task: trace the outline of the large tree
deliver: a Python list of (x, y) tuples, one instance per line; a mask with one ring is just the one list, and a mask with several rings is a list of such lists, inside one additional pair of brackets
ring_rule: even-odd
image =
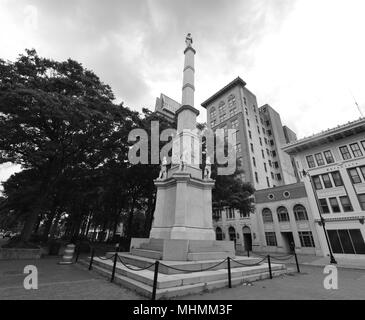
[(94, 73), (86, 69), (79, 63), (70, 59), (62, 62), (39, 57), (34, 50), (26, 50), (26, 54), (22, 55), (14, 62), (0, 61), (0, 164), (9, 161), (20, 165), (26, 170), (31, 170), (37, 177), (38, 194), (29, 210), (25, 212), (26, 218), (21, 237), (23, 241), (28, 241), (38, 218), (41, 209), (46, 207), (65, 173), (93, 170), (105, 164), (111, 159), (126, 160), (128, 151), (127, 136), (139, 115), (120, 105), (113, 104), (114, 97), (110, 87), (102, 83)]

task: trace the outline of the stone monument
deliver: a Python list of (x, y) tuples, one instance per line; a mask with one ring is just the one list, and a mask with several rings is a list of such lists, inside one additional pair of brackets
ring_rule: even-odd
[(212, 190), (215, 182), (210, 177), (210, 159), (208, 159), (204, 175), (199, 166), (200, 162), (200, 140), (198, 134), (196, 119), (200, 112), (194, 107), (194, 94), (195, 90), (194, 81), (194, 60), (196, 52), (192, 46), (193, 40), (190, 33), (186, 38), (186, 47), (184, 51), (185, 59), (183, 74), (182, 101), (181, 107), (176, 111), (177, 121), (177, 134), (173, 142), (173, 153), (171, 169), (167, 172), (163, 161), (159, 178), (154, 182), (157, 188), (156, 204), (153, 223), (149, 239), (132, 239), (131, 248), (132, 253), (140, 256), (151, 257), (151, 251), (161, 252), (161, 260), (177, 260), (181, 261), (225, 258), (230, 255), (234, 256), (234, 246), (232, 241), (217, 241), (213, 227), (212, 216)]

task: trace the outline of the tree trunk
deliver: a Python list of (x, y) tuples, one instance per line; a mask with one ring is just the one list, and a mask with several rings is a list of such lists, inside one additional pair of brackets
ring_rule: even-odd
[(132, 229), (133, 219), (134, 209), (136, 201), (135, 197), (133, 197), (132, 204), (129, 214), (128, 218), (127, 229), (127, 237), (128, 241), (130, 241), (132, 237)]
[(48, 240), (48, 236), (50, 232), (52, 225), (52, 223), (56, 214), (56, 210), (54, 210), (54, 211), (50, 213), (45, 223), (43, 232), (42, 236), (42, 240), (43, 242), (47, 242)]
[(53, 240), (55, 236), (56, 232), (58, 228), (58, 224), (61, 217), (61, 209), (56, 215), (56, 216), (52, 225), (51, 230), (50, 228), (49, 240)]
[(22, 230), (21, 236), (21, 240), (24, 242), (28, 242), (31, 236), (38, 217), (38, 211), (37, 209), (33, 209), (31, 213), (26, 220)]

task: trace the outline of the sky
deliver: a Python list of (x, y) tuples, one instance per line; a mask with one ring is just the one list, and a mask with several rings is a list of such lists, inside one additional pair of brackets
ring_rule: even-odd
[[(184, 57), (185, 37), (188, 32), (192, 33), (197, 54), (195, 59), (196, 79), (195, 107), (202, 111), (198, 121), (206, 121), (206, 113), (200, 104), (239, 75), (247, 84), (247, 88), (256, 95), (259, 105), (269, 104), (281, 114), (282, 122), (296, 132), (299, 139), (361, 117), (354, 101), (354, 97), (365, 114), (365, 63), (364, 20), (365, 1), (361, 0), (135, 0), (0, 0), (0, 58), (14, 61), (25, 48), (35, 48), (39, 55), (57, 60), (74, 59), (95, 72), (103, 82), (111, 85), (118, 103), (122, 101), (132, 109), (140, 110), (144, 107), (154, 108), (156, 97), (163, 93), (178, 101), (181, 101), (182, 75)], [(5, 180), (20, 167), (0, 166), (0, 181)]]

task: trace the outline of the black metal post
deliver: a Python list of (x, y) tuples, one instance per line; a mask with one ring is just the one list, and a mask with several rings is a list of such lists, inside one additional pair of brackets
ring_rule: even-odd
[(322, 215), (321, 208), (318, 197), (312, 178), (310, 174), (304, 170), (302, 172), (304, 176), (308, 176), (315, 199), (318, 210), (320, 216), (321, 222), (325, 236), (327, 244), (329, 250), (330, 258), (330, 263), (333, 264), (337, 264), (337, 262), (334, 257), (333, 254), (331, 246), (329, 240), (327, 232), (325, 226), (325, 220)]
[(247, 251), (247, 257), (250, 257), (250, 253), (248, 248)]
[(157, 281), (158, 277), (159, 261), (156, 261), (155, 264), (154, 276), (153, 287), (152, 296), (151, 300), (156, 300)]
[(231, 267), (230, 262), (231, 258), (229, 256), (227, 259), (228, 278), (228, 287), (231, 288), (232, 288), (231, 277)]
[(89, 266), (89, 270), (92, 270), (92, 266), (95, 252), (95, 250), (93, 247), (91, 250), (91, 254)]
[(300, 271), (297, 255), (295, 251), (294, 250), (294, 255), (296, 263), (297, 268), (297, 272), (300, 273)]
[(80, 252), (80, 246), (81, 245), (77, 246), (76, 251), (75, 263), (77, 263), (79, 258)]
[(273, 278), (272, 274), (271, 263), (270, 255), (267, 256), (268, 261), (269, 271), (270, 279), (272, 279)]
[(119, 243), (117, 243), (116, 246), (116, 250), (114, 256), (113, 266), (111, 280), (109, 281), (113, 282), (115, 277), (116, 266), (118, 258), (119, 247)]

